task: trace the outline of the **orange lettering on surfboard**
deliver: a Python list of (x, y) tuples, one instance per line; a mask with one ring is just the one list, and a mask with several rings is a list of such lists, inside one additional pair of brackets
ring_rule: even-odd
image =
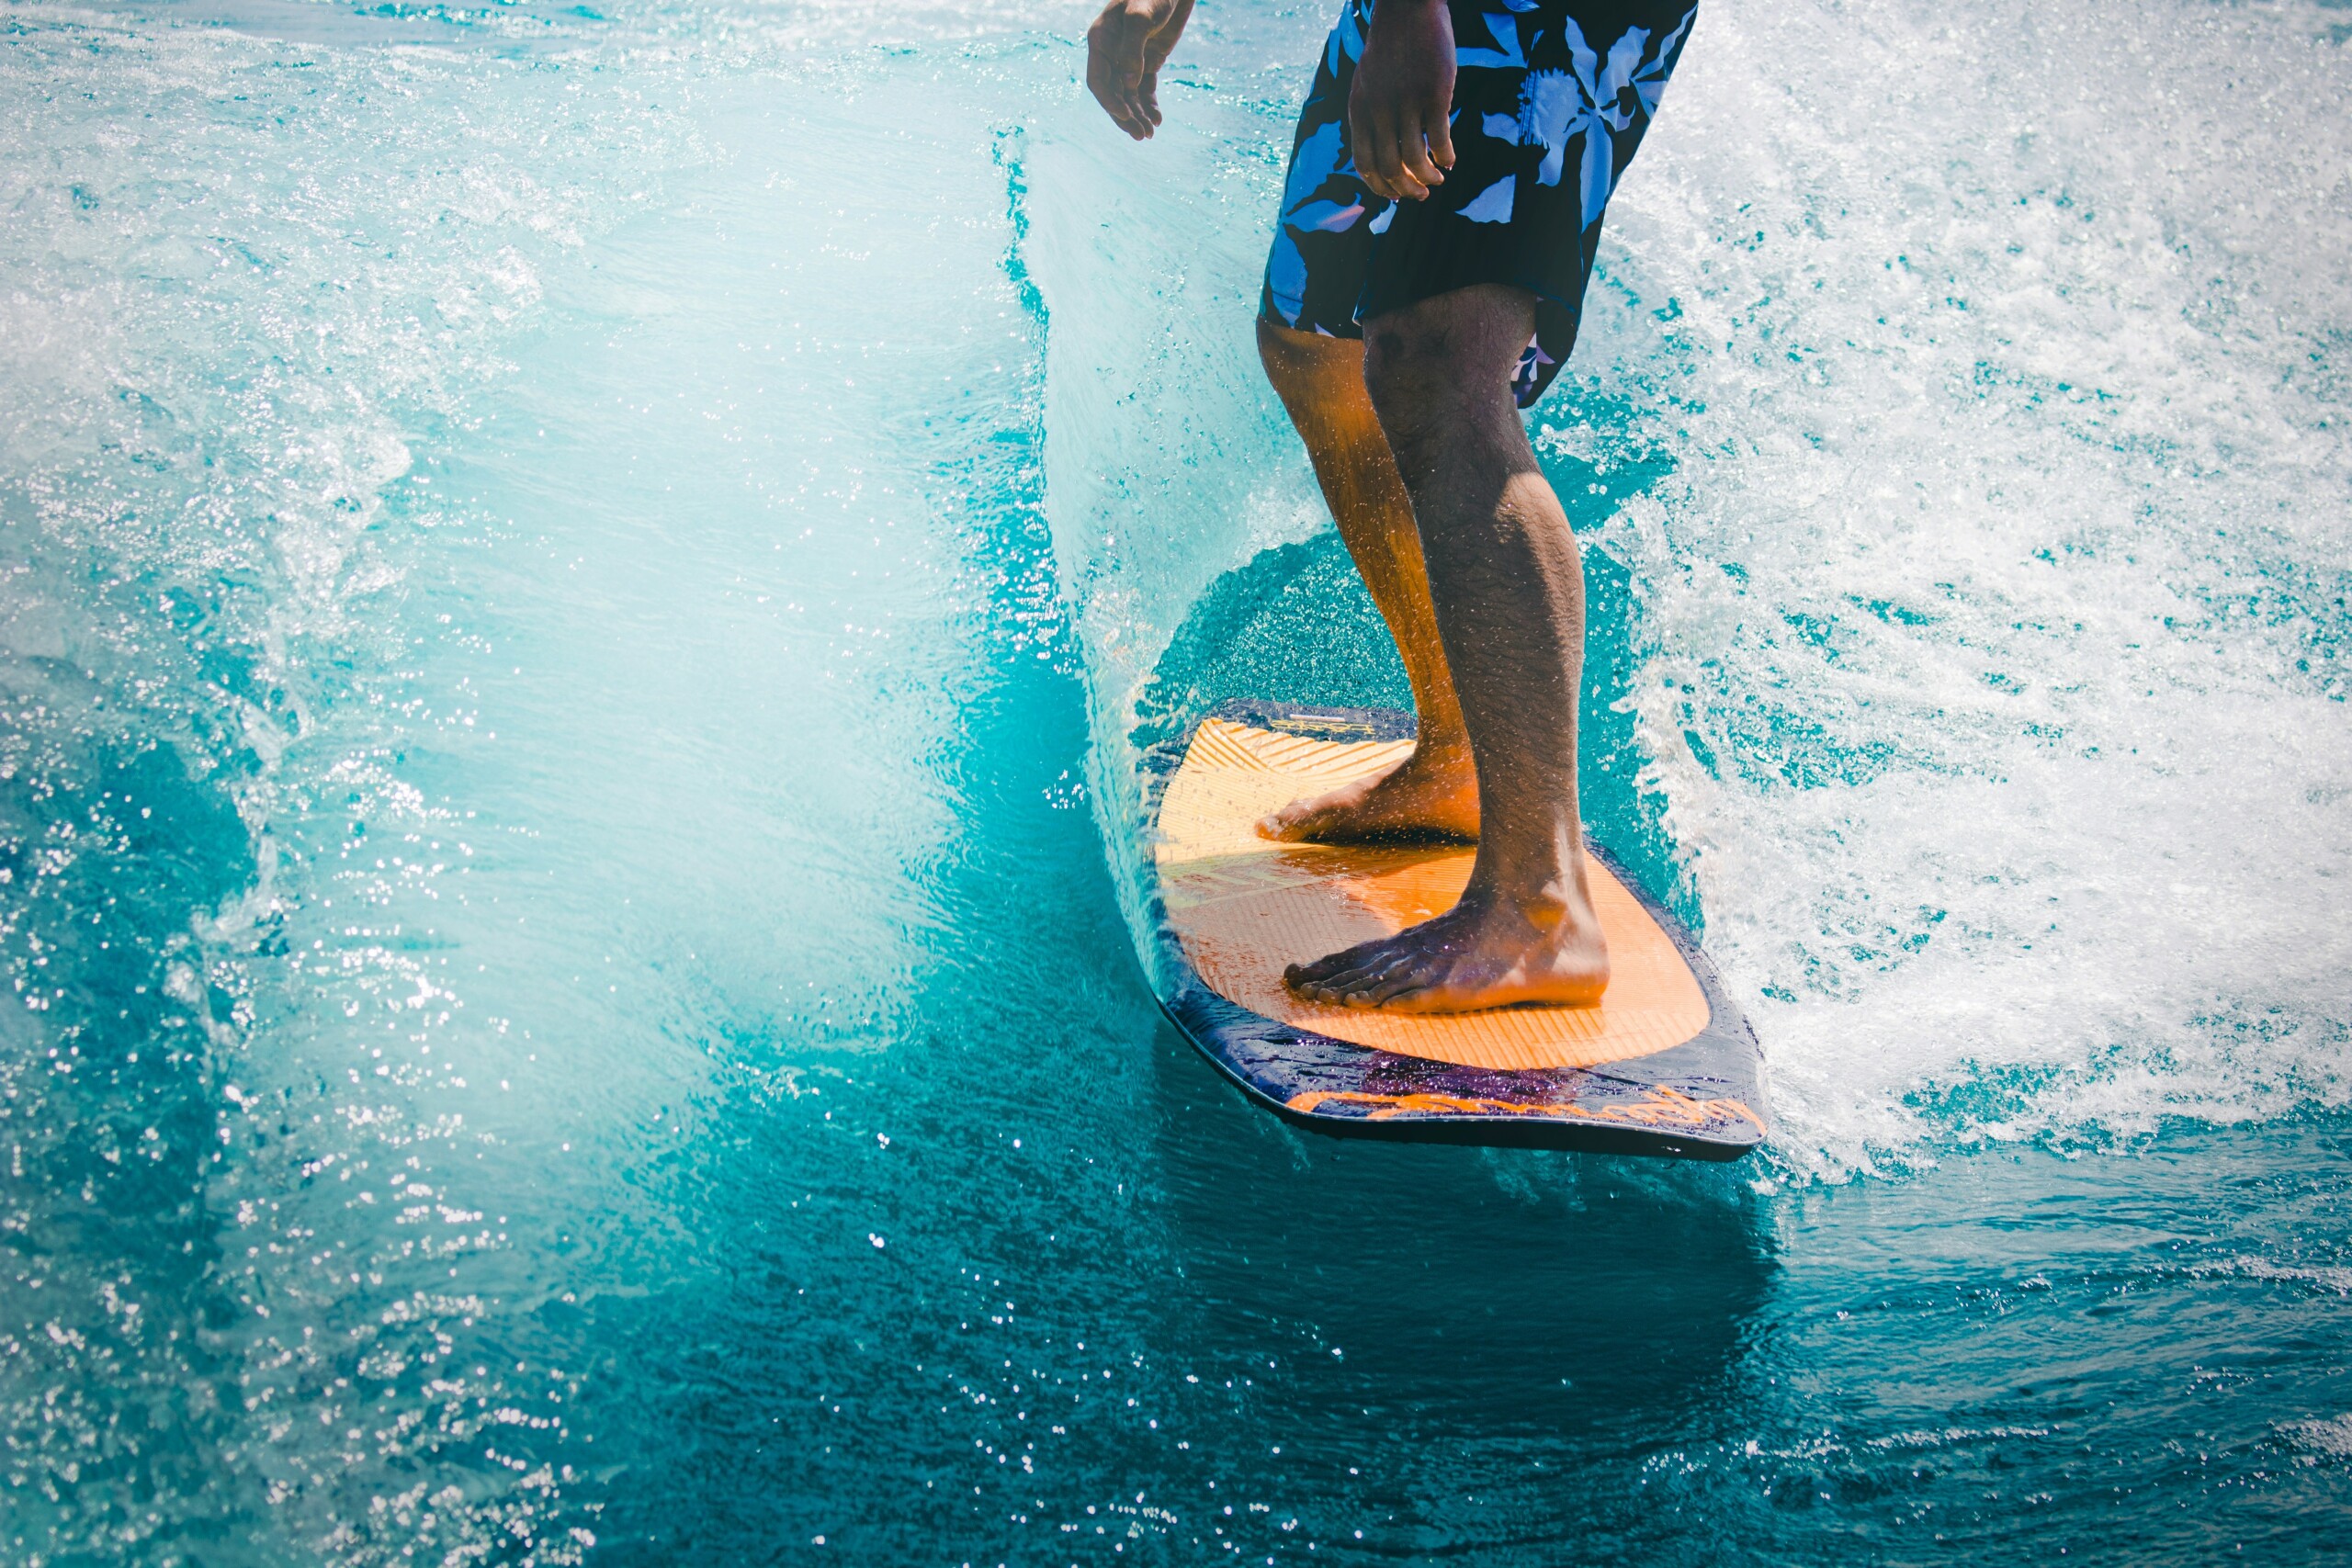
[(1663, 1084), (1648, 1089), (1645, 1100), (1631, 1104), (1589, 1107), (1571, 1101), (1544, 1103), (1424, 1093), (1395, 1095), (1353, 1091), (1306, 1091), (1290, 1099), (1286, 1108), (1304, 1115), (1330, 1101), (1375, 1107), (1365, 1119), (1378, 1121), (1407, 1115), (1471, 1114), (1531, 1116), (1555, 1119), (1628, 1122), (1645, 1126), (1706, 1127), (1722, 1121), (1747, 1121), (1761, 1134), (1766, 1131), (1760, 1118), (1741, 1100), (1731, 1098), (1697, 1099)]

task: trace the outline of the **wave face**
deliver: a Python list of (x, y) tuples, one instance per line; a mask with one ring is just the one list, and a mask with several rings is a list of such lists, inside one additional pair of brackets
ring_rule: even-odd
[[(1779, 1089), (1780, 1155), (1794, 1169), (1837, 1175), (1987, 1138), (2130, 1139), (2170, 1116), (2268, 1117), (2346, 1099), (2352, 729), (2347, 729), (2347, 404), (2346, 157), (2346, 62), (2322, 12), (2177, 6), (2124, 26), (2101, 6), (1993, 4), (1966, 8), (1711, 6), (1642, 158), (1616, 197), (1575, 362), (1534, 419), (1549, 472), (1577, 521), (1598, 592), (1586, 728), (1592, 826), (1679, 896), (1765, 1039)], [(1396, 693), (1395, 664), (1358, 592), (1302, 596), (1280, 557), (1329, 527), (1249, 349), (1249, 315), (1290, 112), (1261, 62), (1313, 48), (1305, 18), (1224, 39), (1173, 132), (1139, 155), (1077, 137), (1044, 178), (1034, 246), (1054, 321), (1047, 447), (1057, 537), (1094, 673), (1108, 839), (1134, 842), (1133, 748), (1191, 702), (1257, 692), (1273, 668), (1328, 700)], [(2213, 90), (2152, 92), (2158, 39)], [(1230, 664), (1244, 604), (1266, 606), (1257, 651)], [(1227, 571), (1232, 579), (1189, 637), (1182, 618)]]
[[(1054, 635), (1030, 463), (1035, 324), (1009, 276), (1006, 167), (977, 99), (1034, 89), (956, 43), (917, 60), (906, 40), (975, 32), (987, 14), (492, 11), (241, 5), (198, 16), (19, 7), (0, 61), (10, 224), (0, 239), (0, 1229), (11, 1247), (0, 1295), (1, 1556), (13, 1562), (571, 1562), (614, 1534), (611, 1478), (680, 1443), (581, 1418), (583, 1382), (663, 1424), (677, 1370), (630, 1351), (651, 1382), (608, 1377), (618, 1343), (584, 1325), (664, 1303), (723, 1290), (751, 1249), (691, 1219), (695, 1186), (733, 1141), (702, 1114), (829, 1123), (832, 1091), (910, 1011), (958, 863), (959, 759), (1001, 665)], [(768, 1168), (786, 1184), (738, 1213), (762, 1229), (814, 1212), (828, 1181)], [(839, 150), (873, 142), (889, 181)]]
[(1283, 147), (1327, 8), (1207, 5), (1171, 74), (1168, 131), (1138, 149), (1103, 128), (1077, 84), (1084, 6), (157, 0), (101, 10), (28, 0), (0, 44), (0, 1560), (34, 1565), (873, 1562), (1472, 1559), (1877, 1562), (1945, 1536), (1982, 1557), (2323, 1559), (2346, 1461), (2352, 1248), (2343, 1220), (2346, 330), (2343, 12), (2327, 6), (1880, 6), (1714, 1), (1611, 218), (1583, 345), (1539, 417), (1544, 455), (1588, 542), (1595, 619), (1585, 751), (1594, 825), (1693, 919), (1758, 1021), (1780, 1084), (1778, 1161), (1735, 1173), (1310, 1144), (1235, 1102), (1159, 1021), (1131, 942), (1136, 753), (1224, 694), (1398, 702), (1402, 682), (1253, 362), (1249, 321)]

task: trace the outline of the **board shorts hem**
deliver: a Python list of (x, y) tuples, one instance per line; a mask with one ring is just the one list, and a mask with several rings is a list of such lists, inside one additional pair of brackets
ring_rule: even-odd
[(1551, 324), (1555, 332), (1564, 328), (1572, 337), (1580, 316), (1582, 299), (1564, 298), (1555, 290), (1519, 274), (1494, 276), (1466, 276), (1421, 291), (1402, 291), (1396, 299), (1361, 301), (1355, 317), (1344, 322), (1301, 327), (1295, 322), (1295, 312), (1285, 315), (1269, 289), (1262, 285), (1258, 321), (1290, 331), (1304, 331), (1339, 339), (1363, 340), (1366, 324), (1379, 317), (1463, 289), (1496, 284), (1522, 290), (1534, 299), (1538, 314), (1555, 313)]
[(1512, 395), (1522, 409), (1536, 401), (1565, 363), (1577, 334), (1608, 199), (1641, 141), (1696, 17), (1695, 0), (1447, 0), (1458, 51), (1453, 118), (1456, 163), (1446, 183), (1419, 202), (1394, 202), (1372, 194), (1356, 171), (1347, 141), (1345, 106), (1372, 14), (1373, 0), (1344, 0), (1297, 123), (1281, 207), (1261, 291), (1260, 318), (1291, 329), (1360, 340), (1364, 321), (1464, 288), (1494, 283), (1525, 289), (1538, 299), (1533, 337), (1512, 376)]

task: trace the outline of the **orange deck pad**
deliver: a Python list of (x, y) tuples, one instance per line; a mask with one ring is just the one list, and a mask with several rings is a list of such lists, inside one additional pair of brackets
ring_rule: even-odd
[(1323, 1006), (1299, 998), (1282, 982), (1284, 968), (1431, 918), (1453, 905), (1468, 877), (1475, 852), (1465, 846), (1334, 846), (1278, 844), (1258, 836), (1255, 823), (1283, 805), (1329, 790), (1398, 761), (1411, 750), (1411, 741), (1335, 743), (1209, 717), (1201, 723), (1162, 799), (1155, 853), (1164, 906), (1188, 960), (1209, 988), (1254, 1013), (1326, 1036), (1387, 1052), (1498, 1071), (1585, 1067), (1652, 1055), (1691, 1040), (1707, 1027), (1711, 1011), (1702, 989), (1670, 938), (1599, 861), (1588, 859), (1588, 874), (1609, 950), (1612, 976), (1600, 1004), (1591, 1008), (1519, 1007), (1456, 1016), (1425, 1017)]

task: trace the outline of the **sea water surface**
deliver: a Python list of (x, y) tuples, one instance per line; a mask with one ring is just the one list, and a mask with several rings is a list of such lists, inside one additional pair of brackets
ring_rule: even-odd
[(1776, 1087), (1771, 1147), (1736, 1168), (1321, 1142), (1248, 1110), (1159, 1019), (1133, 942), (1136, 752), (1222, 696), (1398, 702), (1403, 682), (1251, 356), (1250, 315), (1290, 125), (1330, 6), (1206, 0), (1170, 69), (1164, 134), (1130, 145), (1084, 99), (1077, 5), (10, 0), (0, 60), (0, 1561), (99, 1564), (2324, 1562), (2352, 1527), (2352, 16), (2333, 1), (1713, 0), (1613, 210), (1578, 355), (1533, 422), (1586, 546), (1595, 615), (1585, 720), (1591, 826), (1693, 921), (1762, 1038)]

